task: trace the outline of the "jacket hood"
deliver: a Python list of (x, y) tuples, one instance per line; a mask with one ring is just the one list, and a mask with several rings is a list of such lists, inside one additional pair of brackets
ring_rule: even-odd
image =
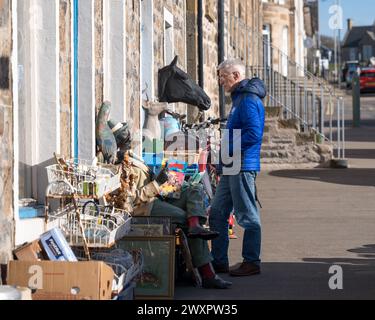
[(266, 88), (264, 83), (261, 79), (257, 78), (253, 78), (251, 79), (246, 79), (241, 81), (237, 87), (233, 92), (232, 95), (235, 95), (241, 93), (251, 93), (256, 95), (261, 99), (265, 98), (266, 96)]

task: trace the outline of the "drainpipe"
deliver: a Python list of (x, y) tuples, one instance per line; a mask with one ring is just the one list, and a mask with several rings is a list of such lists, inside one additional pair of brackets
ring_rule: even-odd
[(198, 36), (198, 77), (199, 85), (203, 90), (204, 88), (204, 76), (203, 71), (204, 67), (203, 50), (203, 0), (198, 0), (198, 18), (197, 22)]
[(78, 146), (78, 14), (79, 16), (78, 7), (78, 0), (74, 0), (73, 3), (73, 48), (74, 46), (73, 53), (73, 82), (74, 87), (73, 108), (74, 126), (73, 137), (74, 141), (73, 156), (74, 158), (78, 158), (78, 151), (79, 153)]
[[(218, 60), (219, 64), (224, 61), (224, 0), (219, 0), (218, 3)], [(225, 118), (225, 99), (224, 90), (223, 86), (219, 86), (219, 106), (220, 118)]]

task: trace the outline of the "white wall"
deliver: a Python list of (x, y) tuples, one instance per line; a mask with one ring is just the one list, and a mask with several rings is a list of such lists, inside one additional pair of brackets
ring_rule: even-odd
[(118, 121), (126, 121), (126, 48), (125, 29), (126, 25), (125, 0), (104, 0), (103, 4), (104, 34), (104, 100), (111, 101), (112, 105), (111, 114), (111, 118)]
[[(12, 60), (16, 65), (13, 69), (13, 87), (14, 111), (15, 145), (15, 169), (14, 173), (15, 193), (14, 205), (16, 228), (15, 241), (17, 245), (28, 239), (27, 233), (23, 228), (24, 222), (19, 220), (18, 207), (18, 197), (32, 197), (43, 203), (47, 181), (45, 166), (51, 161), (54, 152), (60, 153), (59, 59), (59, 0), (31, 0), (27, 1), (19, 0), (11, 2), (14, 8), (13, 17), (13, 30), (14, 48)], [(42, 219), (29, 220), (30, 225), (28, 229), (32, 232), (37, 233), (44, 230), (39, 228)], [(19, 185), (21, 185), (20, 193), (18, 193)]]
[(20, 163), (21, 175), (25, 174), (29, 182), (25, 196), (37, 198), (40, 200), (44, 198), (44, 188), (46, 183), (45, 164), (52, 158), (54, 152), (60, 153), (60, 132), (59, 77), (59, 36), (58, 19), (59, 15), (58, 0), (32, 0), (28, 1), (18, 1), (17, 17), (18, 45), (16, 52), (18, 61), (17, 76), (16, 74), (18, 94), (17, 98), (18, 116), (15, 120), (19, 135), (18, 143), (19, 155), (16, 161)]
[(95, 69), (95, 59), (94, 18), (94, 1), (90, 0), (79, 0), (78, 5), (79, 14), (78, 19), (78, 94), (78, 157), (84, 159), (92, 159), (95, 155)]

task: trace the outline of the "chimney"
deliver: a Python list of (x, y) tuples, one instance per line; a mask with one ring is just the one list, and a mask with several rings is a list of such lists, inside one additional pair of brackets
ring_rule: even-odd
[(350, 31), (352, 29), (353, 25), (353, 20), (351, 19), (347, 19), (347, 23), (348, 31)]

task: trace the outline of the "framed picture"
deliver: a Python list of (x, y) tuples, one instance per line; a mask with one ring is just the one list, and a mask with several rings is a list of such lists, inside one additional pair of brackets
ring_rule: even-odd
[(163, 225), (159, 224), (133, 224), (128, 235), (133, 236), (158, 237), (163, 235)]
[(131, 224), (130, 231), (128, 236), (152, 236), (152, 237), (156, 236), (173, 235), (174, 231), (171, 227), (171, 221), (170, 217), (161, 217), (139, 216), (133, 216), (131, 220)]
[(132, 237), (128, 236), (117, 242), (117, 247), (126, 250), (132, 250), (139, 249), (142, 251), (144, 263), (141, 274), (138, 279), (135, 294), (136, 299), (173, 299), (174, 295), (175, 265), (174, 267), (175, 257), (175, 237), (170, 235), (166, 236), (158, 237)]

